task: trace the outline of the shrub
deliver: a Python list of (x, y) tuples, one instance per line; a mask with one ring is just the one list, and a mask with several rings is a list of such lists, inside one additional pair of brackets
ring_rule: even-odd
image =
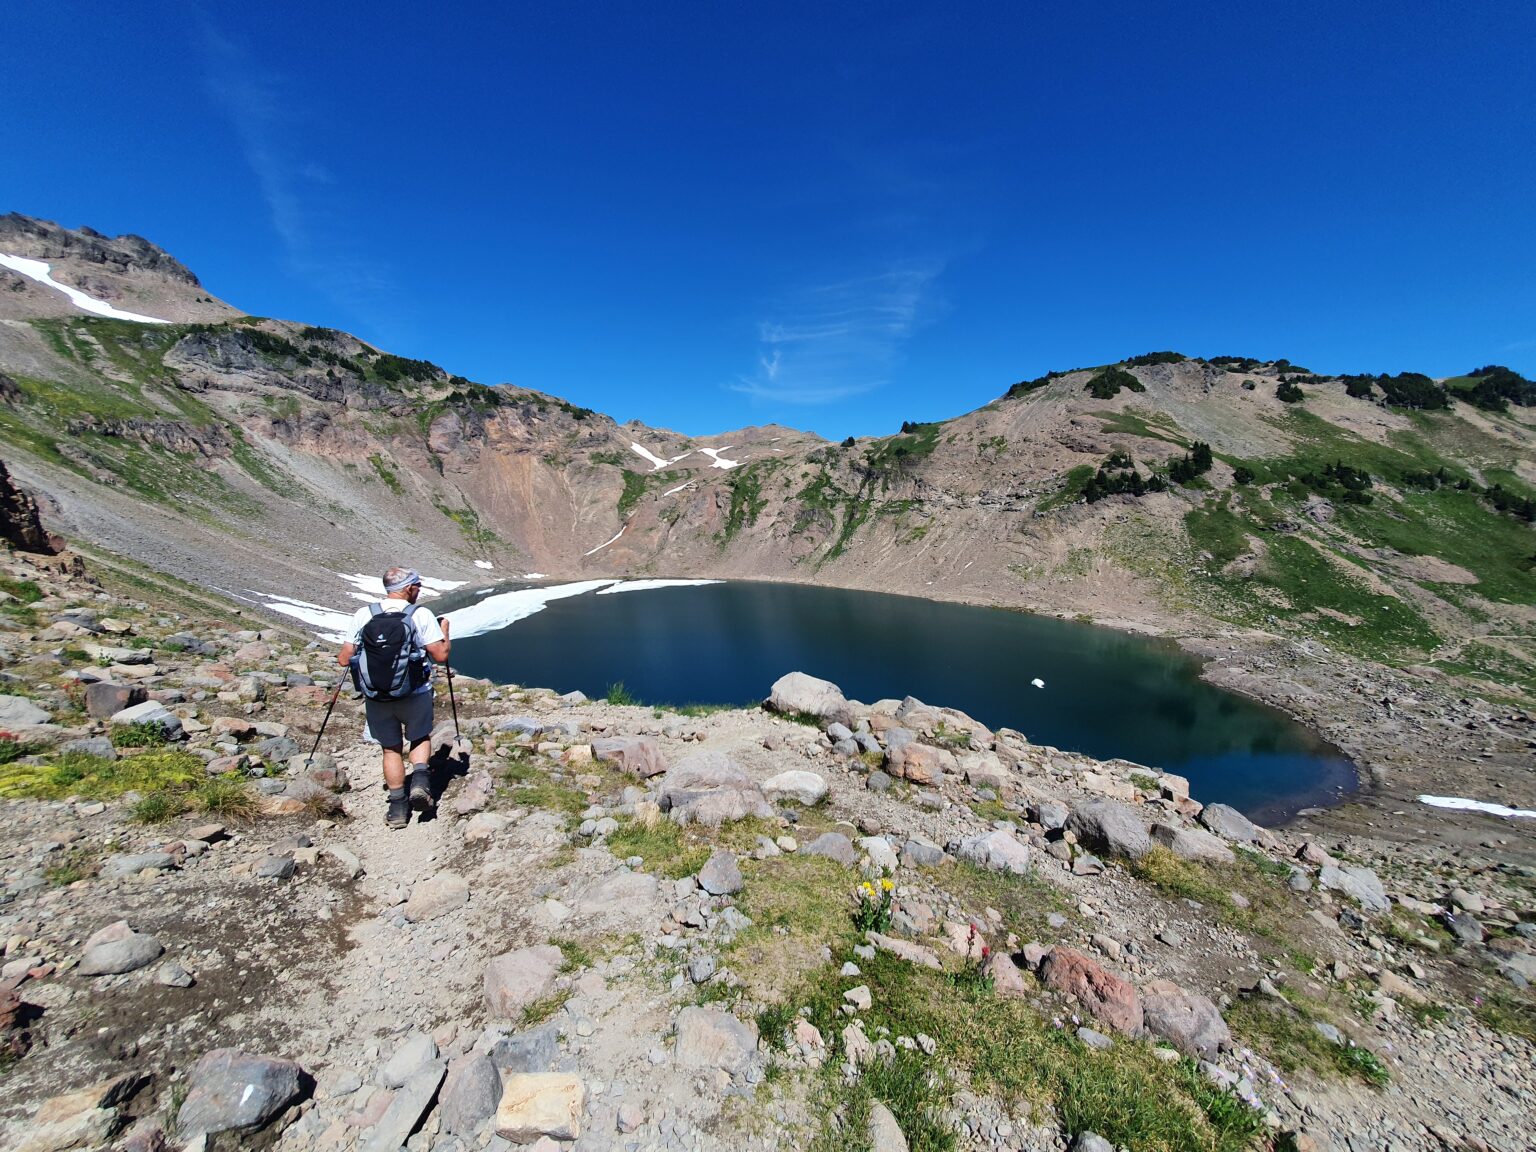
[(1374, 378), (1374, 383), (1382, 389), (1387, 404), (1391, 406), (1421, 410), (1449, 409), (1451, 403), (1447, 392), (1426, 375), (1406, 372), (1393, 376), (1382, 375)]
[(118, 726), (113, 729), (111, 735), (112, 743), (119, 748), (154, 748), (163, 747), (167, 742), (165, 732), (160, 724), (150, 721), (141, 721), (130, 724)]
[(178, 793), (166, 790), (153, 792), (134, 803), (130, 810), (131, 819), (139, 823), (162, 823), (180, 815), (188, 809), (185, 797)]
[(1372, 384), (1373, 377), (1360, 375), (1350, 375), (1342, 377), (1345, 384), (1347, 395), (1353, 398), (1370, 399), (1374, 397), (1374, 390)]
[(1085, 388), (1094, 398), (1104, 400), (1113, 399), (1122, 388), (1139, 393), (1145, 392), (1145, 387), (1133, 374), (1119, 367), (1110, 367), (1102, 370), (1089, 380)]
[(1169, 467), (1169, 478), (1182, 485), (1189, 485), (1199, 476), (1209, 471), (1213, 465), (1213, 453), (1209, 444), (1201, 441), (1196, 441), (1190, 452), (1181, 458), (1171, 461)]
[(1164, 351), (1160, 352), (1153, 352), (1132, 357), (1122, 362), (1128, 366), (1148, 366), (1160, 364), (1170, 364), (1184, 362), (1188, 358), (1182, 354), (1171, 351)]
[(622, 681), (618, 681), (609, 686), (605, 698), (607, 703), (615, 705), (639, 705), (639, 700), (630, 692)]
[(1301, 388), (1290, 379), (1282, 378), (1276, 390), (1276, 397), (1284, 403), (1295, 403), (1303, 401), (1305, 395)]
[(1255, 473), (1248, 466), (1239, 465), (1234, 470), (1234, 482), (1239, 485), (1247, 485), (1252, 483), (1255, 479)]
[(840, 446), (844, 448), (849, 448), (854, 447), (856, 442), (854, 437), (851, 435), (841, 441)]
[(255, 797), (246, 782), (236, 774), (227, 774), (209, 779), (198, 786), (195, 791), (195, 804), (198, 810), (206, 814), (227, 819), (248, 819), (255, 815), (257, 806)]

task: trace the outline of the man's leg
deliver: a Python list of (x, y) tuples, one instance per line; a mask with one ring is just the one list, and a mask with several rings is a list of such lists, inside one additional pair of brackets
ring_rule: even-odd
[(383, 748), (383, 771), (388, 797), (386, 825), (391, 828), (405, 827), (409, 821), (409, 805), (407, 799), (405, 783), (405, 768), (401, 744)]
[(402, 718), (406, 729), (405, 739), (410, 749), (409, 756), (411, 773), (409, 795), (411, 806), (419, 812), (430, 811), (435, 805), (430, 783), (430, 760), (433, 713), (431, 692), (424, 692), (409, 697), (404, 701)]

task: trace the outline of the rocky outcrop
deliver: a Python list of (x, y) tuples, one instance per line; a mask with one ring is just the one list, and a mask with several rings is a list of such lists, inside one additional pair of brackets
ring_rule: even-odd
[(1109, 972), (1082, 953), (1063, 947), (1055, 947), (1042, 962), (1040, 972), (1042, 983), (1053, 991), (1074, 997), (1092, 1016), (1103, 1024), (1128, 1036), (1140, 1035), (1144, 1023), (1143, 1008), (1135, 988), (1127, 981)]
[(48, 533), (42, 526), (36, 502), (31, 496), (16, 486), (4, 464), (0, 461), (0, 536), (20, 551), (52, 555), (62, 551), (62, 542)]

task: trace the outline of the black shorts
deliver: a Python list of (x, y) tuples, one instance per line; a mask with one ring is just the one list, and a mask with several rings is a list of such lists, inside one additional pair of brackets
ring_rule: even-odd
[(433, 694), (427, 690), (396, 700), (365, 700), (365, 740), (389, 748), (402, 748), (402, 728), (409, 745), (413, 746), (430, 738), (433, 726)]

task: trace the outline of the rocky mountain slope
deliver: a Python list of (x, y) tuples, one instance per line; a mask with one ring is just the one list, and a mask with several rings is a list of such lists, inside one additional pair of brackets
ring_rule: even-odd
[(1530, 868), (1495, 867), (1485, 852), (1407, 854), (1300, 825), (1271, 833), (1135, 764), (1092, 762), (921, 700), (850, 702), (832, 685), (794, 674), (773, 685), (768, 707), (691, 716), (456, 678), (456, 722), (439, 684), (435, 814), (395, 833), (384, 829), (375, 750), (359, 741), (359, 704), (344, 696), (312, 761), (334, 671), (330, 650), (286, 629), (254, 628), (238, 607), (123, 560), (0, 552), (0, 1146), (24, 1151), (260, 1148), (408, 1152), (765, 1149), (981, 1150), (1518, 1149), (1528, 1142), (1536, 1016), (1524, 984), (1535, 975)]

